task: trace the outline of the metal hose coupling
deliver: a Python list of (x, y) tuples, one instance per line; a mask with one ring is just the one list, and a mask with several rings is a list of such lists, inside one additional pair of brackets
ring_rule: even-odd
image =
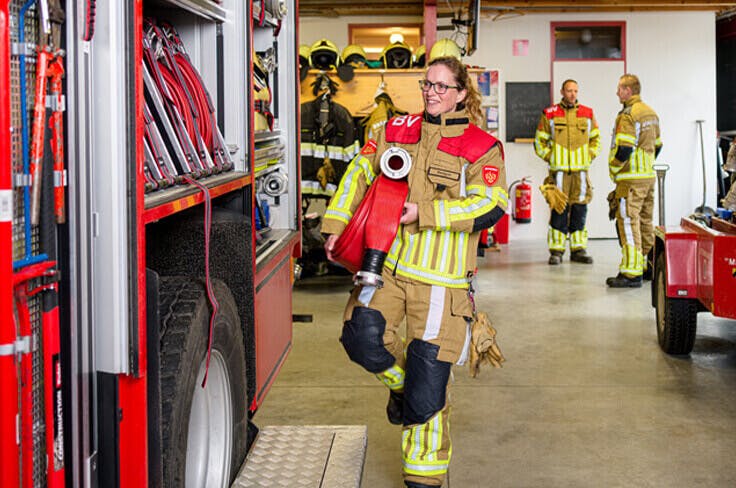
[(391, 147), (383, 153), (380, 159), (380, 167), (383, 174), (387, 177), (394, 180), (398, 180), (406, 177), (411, 169), (412, 163), (410, 154), (404, 149), (400, 147)]

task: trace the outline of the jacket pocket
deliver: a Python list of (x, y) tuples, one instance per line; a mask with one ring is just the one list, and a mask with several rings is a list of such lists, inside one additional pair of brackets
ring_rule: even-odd
[(456, 161), (449, 161), (439, 158), (437, 158), (430, 163), (427, 172), (427, 178), (434, 185), (435, 197), (446, 198), (455, 198), (459, 196), (460, 183), (462, 174), (460, 169)]

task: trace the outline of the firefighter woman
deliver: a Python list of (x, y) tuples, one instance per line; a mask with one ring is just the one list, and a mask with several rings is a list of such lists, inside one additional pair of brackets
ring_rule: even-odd
[[(401, 147), (411, 155), (412, 165), (408, 175), (408, 194), (395, 238), (386, 253), (382, 273), (383, 286), (361, 285), (353, 290), (345, 311), (341, 341), (350, 358), (374, 375), (390, 389), (387, 413), (391, 423), (402, 425), (403, 480), (407, 488), (440, 487), (446, 476), (452, 452), (449, 431), (448, 383), (453, 364), (464, 364), (470, 344), (469, 324), (473, 309), (468, 293), (470, 281), (474, 273), (479, 232), (492, 226), (502, 217), (507, 206), (504, 160), (501, 143), (475, 125), (480, 119), (480, 97), (463, 66), (456, 57), (440, 57), (431, 61), (420, 84), (425, 108), (424, 113), (393, 117), (350, 163), (325, 213), (322, 231), (329, 234), (325, 247), (329, 259), (335, 258), (332, 253), (339, 234), (344, 230), (368, 189), (380, 172), (379, 157), (390, 148)], [(406, 340), (399, 334), (399, 326), (406, 321)]]

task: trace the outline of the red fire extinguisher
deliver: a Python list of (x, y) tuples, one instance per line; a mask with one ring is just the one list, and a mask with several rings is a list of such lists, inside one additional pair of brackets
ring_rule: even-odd
[(511, 195), (514, 189), (514, 196), (512, 200), (512, 218), (518, 223), (531, 223), (532, 199), (532, 186), (526, 182), (532, 177), (525, 177), (510, 184), (508, 194)]

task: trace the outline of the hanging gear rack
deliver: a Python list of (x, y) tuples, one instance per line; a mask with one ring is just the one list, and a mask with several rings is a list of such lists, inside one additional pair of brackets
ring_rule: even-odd
[(175, 28), (167, 23), (148, 18), (144, 20), (143, 47), (143, 70), (146, 93), (146, 104), (144, 108), (144, 145), (146, 169), (143, 174), (147, 179), (146, 191), (164, 188), (176, 183), (186, 182), (182, 177), (186, 175), (196, 179), (232, 170), (234, 165), (217, 122), (214, 105), (199, 73), (193, 66), (182, 41)]

